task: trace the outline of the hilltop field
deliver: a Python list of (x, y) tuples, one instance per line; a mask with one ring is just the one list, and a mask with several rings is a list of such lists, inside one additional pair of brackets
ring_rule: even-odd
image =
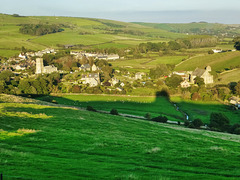
[(4, 179), (106, 179), (147, 179), (145, 178), (157, 179), (239, 179), (240, 175), (240, 167), (239, 163), (240, 158), (239, 149), (240, 137), (235, 135), (185, 128), (178, 126), (164, 124), (122, 117), (96, 113), (63, 106), (57, 105), (20, 97), (1, 95), (0, 114), (0, 125), (1, 129), (0, 134), (0, 163), (1, 171)]

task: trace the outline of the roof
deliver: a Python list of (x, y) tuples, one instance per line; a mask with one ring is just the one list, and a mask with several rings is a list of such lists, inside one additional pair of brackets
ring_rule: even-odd
[(204, 73), (206, 70), (204, 69), (196, 68), (193, 72), (192, 74), (193, 76), (197, 76), (201, 77)]

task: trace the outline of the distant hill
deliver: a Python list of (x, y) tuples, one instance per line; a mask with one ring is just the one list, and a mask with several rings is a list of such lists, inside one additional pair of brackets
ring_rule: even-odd
[[(58, 48), (67, 45), (93, 46), (98, 48), (105, 47), (130, 47), (146, 41), (156, 41), (160, 42), (183, 37), (183, 34), (169, 32), (165, 30), (154, 28), (136, 24), (109, 20), (97, 19), (83, 18), (47, 16), (31, 16), (27, 17), (12, 15), (0, 14), (0, 56), (11, 56), (19, 52), (22, 46), (28, 49), (39, 50), (49, 47)], [(55, 30), (50, 28), (54, 26), (58, 28)], [(31, 28), (34, 27), (34, 32), (30, 32)], [(26, 29), (27, 25), (36, 25), (27, 27), (31, 27)], [(25, 32), (25, 35), (18, 30), (22, 28), (21, 32)], [(61, 32), (51, 33), (55, 31), (59, 31)]]
[(138, 22), (134, 23), (137, 24), (150, 27), (157, 29), (160, 29), (165, 30), (170, 32), (181, 33), (193, 34), (202, 35), (215, 35), (221, 38), (232, 38), (235, 36), (239, 36), (240, 34), (240, 25), (231, 25), (215, 23), (200, 22), (186, 23), (147, 23)]

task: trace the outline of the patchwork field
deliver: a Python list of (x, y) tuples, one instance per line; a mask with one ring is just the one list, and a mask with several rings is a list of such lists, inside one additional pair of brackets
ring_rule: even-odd
[(194, 130), (181, 127), (158, 123), (96, 113), (69, 108), (42, 105), (38, 105), (35, 102), (16, 99), (10, 103), (5, 103), (1, 99), (0, 110), (0, 126), (2, 130), (0, 132), (0, 167), (4, 179), (120, 179), (234, 179), (240, 178), (240, 154), (239, 150), (240, 136), (207, 131)]
[(125, 60), (121, 60), (111, 61), (111, 63), (114, 67), (129, 68), (141, 70), (141, 69), (145, 69), (155, 68), (157, 65), (162, 64), (176, 64), (180, 63), (183, 59), (187, 58), (187, 56), (163, 56), (161, 57), (154, 55), (150, 57), (152, 58), (133, 59)]
[[(63, 17), (36, 16), (22, 17), (14, 17), (10, 15), (0, 14), (0, 49), (7, 51), (0, 51), (0, 56), (8, 57), (16, 54), (15, 50), (20, 50), (23, 45), (26, 49), (37, 50), (41, 50), (47, 47), (59, 48), (58, 45), (80, 45), (91, 46), (100, 48), (111, 47), (125, 48), (137, 45), (142, 42), (155, 41), (169, 41), (169, 39), (173, 39), (182, 37), (182, 34), (174, 33), (159, 29), (156, 29), (149, 27), (136, 24), (109, 20), (95, 19), (85, 18)], [(64, 31), (60, 33), (49, 34), (41, 36), (25, 35), (19, 32), (21, 24), (54, 24), (63, 26)], [(115, 34), (111, 31), (116, 30), (122, 30), (123, 32)], [(142, 32), (143, 35), (132, 34), (128, 32)], [(81, 35), (80, 32), (87, 32), (92, 34), (85, 35)]]

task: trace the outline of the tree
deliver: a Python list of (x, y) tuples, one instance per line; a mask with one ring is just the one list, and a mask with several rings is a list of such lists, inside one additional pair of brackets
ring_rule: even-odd
[(167, 86), (175, 88), (178, 87), (183, 80), (181, 76), (174, 74), (170, 77), (166, 78), (166, 84)]
[(209, 125), (211, 129), (221, 131), (227, 131), (229, 127), (230, 122), (229, 120), (224, 114), (220, 113), (211, 113), (210, 118), (210, 123)]
[(237, 37), (233, 39), (234, 43), (235, 43), (234, 46), (236, 49), (236, 50), (240, 50), (240, 37)]
[(199, 87), (205, 85), (204, 79), (197, 76), (194, 80), (195, 81), (195, 85), (196, 83)]
[(201, 98), (200, 94), (198, 92), (194, 92), (192, 95), (191, 99), (195, 101), (202, 99)]
[(168, 120), (169, 119), (165, 116), (161, 116), (161, 115), (157, 117), (151, 119), (152, 121), (166, 123)]
[(146, 113), (144, 117), (148, 120), (152, 119), (151, 118), (151, 114), (150, 113)]
[(191, 123), (193, 124), (195, 128), (201, 128), (199, 127), (203, 125), (203, 123), (201, 119), (196, 119)]
[(112, 109), (110, 112), (110, 114), (115, 115), (119, 115), (118, 111), (116, 109)]
[(235, 87), (234, 89), (236, 94), (239, 95), (240, 95), (240, 80)]

